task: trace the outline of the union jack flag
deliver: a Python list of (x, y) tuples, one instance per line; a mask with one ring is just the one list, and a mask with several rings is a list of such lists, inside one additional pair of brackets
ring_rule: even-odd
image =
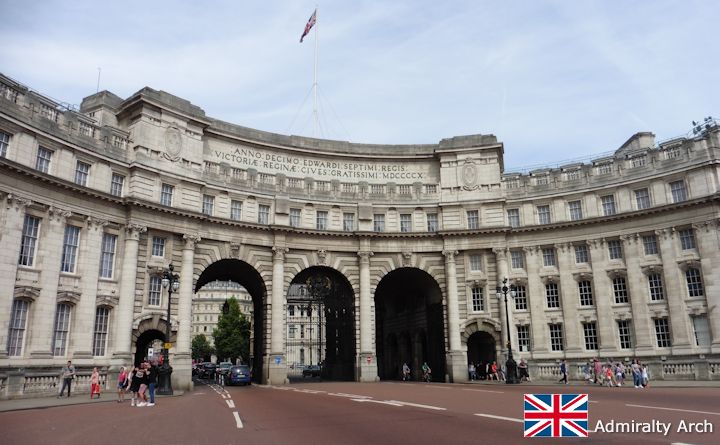
[(315, 10), (309, 19), (306, 25), (303, 33), (300, 39), (300, 43), (302, 43), (305, 36), (310, 32), (311, 28), (315, 25), (316, 21), (316, 14), (317, 10)]
[(588, 437), (588, 394), (524, 394), (524, 437)]

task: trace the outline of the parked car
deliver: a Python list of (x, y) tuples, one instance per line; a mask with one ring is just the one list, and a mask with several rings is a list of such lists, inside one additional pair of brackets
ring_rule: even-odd
[(248, 366), (244, 365), (240, 365), (236, 366), (233, 366), (229, 369), (228, 376), (226, 379), (226, 385), (234, 385), (238, 384), (243, 385), (250, 385), (252, 377), (252, 372)]
[(321, 369), (320, 365), (308, 365), (303, 369), (302, 373), (302, 377), (320, 377), (321, 373)]
[(217, 365), (216, 372), (216, 374), (222, 374), (227, 375), (232, 367), (233, 367), (233, 363), (231, 362), (222, 362)]
[(213, 363), (207, 362), (203, 364), (202, 371), (200, 376), (203, 378), (214, 378), (217, 365)]

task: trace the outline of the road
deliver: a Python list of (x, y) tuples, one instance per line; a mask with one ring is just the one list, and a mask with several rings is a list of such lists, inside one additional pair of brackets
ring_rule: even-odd
[[(193, 392), (177, 397), (159, 399), (156, 406), (139, 408), (113, 402), (0, 413), (0, 444), (54, 444), (101, 443), (105, 445), (134, 443), (209, 444), (445, 444), (501, 444), (530, 443), (523, 436), (523, 393), (584, 392), (589, 393), (590, 435), (583, 443), (602, 444), (625, 444), (635, 442), (669, 445), (673, 443), (712, 445), (720, 443), (720, 388), (608, 388), (579, 386), (463, 385), (382, 382), (369, 384), (346, 382), (318, 382), (280, 386), (220, 387), (216, 385), (198, 385)], [(671, 422), (670, 435), (593, 432), (599, 420), (621, 422)], [(703, 433), (677, 433), (681, 421), (694, 422), (710, 431)], [(532, 443), (557, 443), (557, 439), (532, 439)]]

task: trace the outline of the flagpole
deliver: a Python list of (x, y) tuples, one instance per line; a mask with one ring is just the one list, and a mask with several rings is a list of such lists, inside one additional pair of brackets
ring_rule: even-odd
[(314, 132), (313, 136), (318, 138), (319, 128), (318, 105), (317, 87), (318, 87), (317, 77), (318, 55), (318, 32), (317, 11), (318, 7), (316, 4), (315, 17), (315, 43), (314, 66), (314, 79), (313, 83), (314, 97), (313, 113), (314, 119)]

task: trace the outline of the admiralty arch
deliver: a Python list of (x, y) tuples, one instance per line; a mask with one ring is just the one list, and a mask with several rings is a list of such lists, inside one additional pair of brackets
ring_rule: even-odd
[[(194, 294), (207, 283), (229, 281), (241, 284), (252, 298), (253, 341), (251, 363), (256, 381), (271, 384), (288, 383), (292, 317), (298, 308), (315, 308), (318, 343), (307, 351), (323, 361), (323, 378), (356, 381), (397, 379), (404, 361), (416, 372), (427, 361), (437, 381), (466, 382), (469, 362), (504, 361), (509, 336), (516, 358), (528, 360), (532, 376), (552, 378), (562, 358), (572, 365), (570, 378), (579, 378), (579, 366), (592, 358), (625, 362), (637, 358), (648, 364), (654, 379), (720, 379), (720, 177), (720, 128), (709, 118), (681, 137), (659, 143), (651, 132), (636, 133), (612, 153), (583, 162), (517, 173), (504, 171), (504, 145), (493, 135), (457, 136), (426, 145), (372, 145), (268, 133), (213, 119), (186, 99), (146, 87), (125, 99), (105, 90), (84, 98), (79, 108), (62, 104), (0, 74), (0, 370), (0, 399), (46, 394), (63, 364), (72, 359), (81, 377), (96, 365), (111, 383), (119, 368), (137, 361), (138, 344), (153, 339), (169, 342), (175, 389), (192, 388), (190, 347)], [(172, 263), (180, 284), (169, 302), (159, 276)], [(509, 331), (504, 307), (495, 290), (505, 277), (517, 290), (509, 303)]]

